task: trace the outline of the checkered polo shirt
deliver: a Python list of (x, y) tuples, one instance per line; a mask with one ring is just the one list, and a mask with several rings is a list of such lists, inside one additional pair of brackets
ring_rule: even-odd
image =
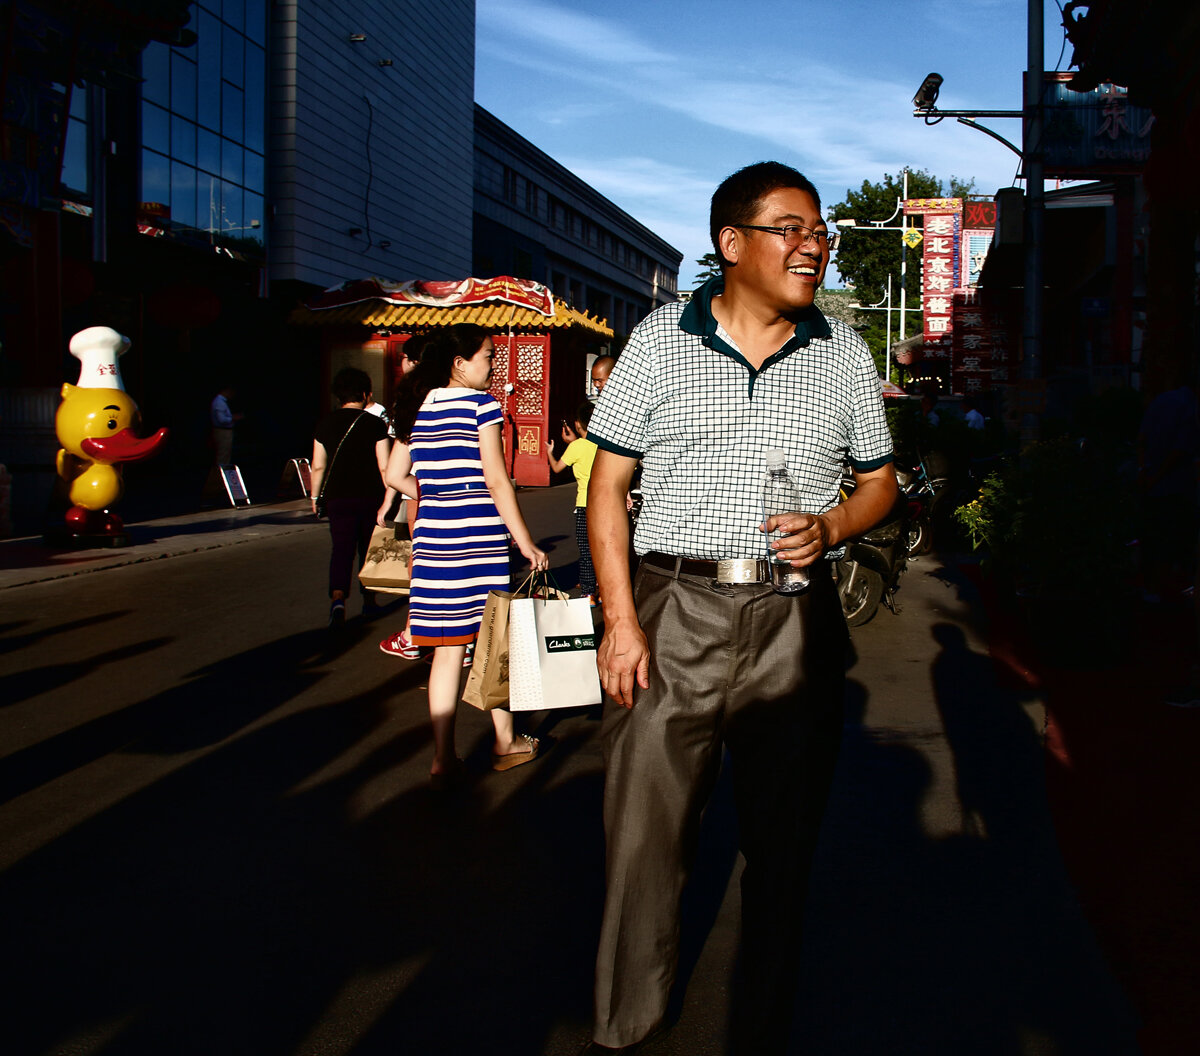
[(719, 277), (706, 283), (686, 306), (678, 302), (661, 307), (641, 322), (630, 336), (597, 403), (587, 436), (602, 449), (643, 460), (643, 504), (634, 539), (636, 553), (658, 552), (703, 559), (760, 557), (765, 551), (761, 495), (767, 449), (782, 449), (807, 511), (822, 512), (836, 504), (843, 464), (866, 472), (893, 460), (877, 369), (863, 340), (841, 321), (827, 319), (814, 307), (807, 311), (784, 346), (755, 371), (711, 315), (711, 300), (724, 286)]

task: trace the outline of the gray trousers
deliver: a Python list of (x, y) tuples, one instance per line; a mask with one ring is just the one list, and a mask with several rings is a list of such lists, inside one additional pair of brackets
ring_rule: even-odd
[(637, 690), (632, 710), (609, 704), (604, 723), (606, 774), (604, 801), (607, 888), (596, 973), (594, 1040), (618, 1048), (641, 1040), (663, 1021), (678, 959), (681, 896), (694, 854), (702, 812), (719, 772), (723, 744), (729, 748), (742, 856), (742, 940), (734, 991), (732, 1052), (739, 1056), (785, 1050), (798, 976), (800, 936), (809, 871), (840, 744), (847, 631), (829, 569), (821, 565), (805, 595), (788, 597), (775, 594), (769, 585), (717, 586), (702, 578), (641, 565), (634, 582), (637, 611), (651, 651), (649, 690)]

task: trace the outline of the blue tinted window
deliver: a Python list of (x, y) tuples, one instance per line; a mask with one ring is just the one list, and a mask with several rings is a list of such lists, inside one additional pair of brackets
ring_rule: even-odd
[(265, 160), (263, 156), (247, 149), (244, 154), (244, 177), (242, 182), (248, 189), (260, 192), (265, 191)]
[(241, 31), (245, 24), (245, 0), (222, 0), (222, 15), (225, 22)]
[(220, 214), (220, 180), (216, 177), (201, 172), (197, 174), (196, 191), (196, 226), (203, 230), (212, 230), (218, 227), (217, 221)]
[(243, 136), (244, 127), (243, 114), (243, 92), (236, 87), (226, 82), (221, 84), (222, 100), (222, 133), (226, 137), (240, 141)]
[(265, 54), (262, 48), (248, 44), (245, 55), (245, 127), (243, 141), (246, 146), (261, 153), (265, 153), (265, 113), (266, 107)]
[(222, 161), (221, 174), (224, 179), (233, 183), (242, 184), (243, 180), (243, 149), (238, 145), (225, 138), (222, 142)]
[(220, 90), (222, 29), (219, 22), (212, 15), (201, 12), (198, 22), (199, 39), (196, 48), (199, 78), (198, 119), (201, 124), (216, 131), (220, 129)]
[(171, 217), (173, 224), (196, 227), (196, 194), (197, 174), (195, 168), (173, 161), (171, 168)]
[(179, 115), (194, 119), (196, 115), (196, 66), (189, 58), (185, 58), (180, 51), (173, 51), (171, 58), (171, 110)]
[(190, 166), (194, 166), (196, 162), (196, 126), (191, 122), (179, 117), (173, 117), (171, 124), (171, 154), (174, 159), (184, 162)]
[(245, 223), (247, 230), (243, 232), (246, 236), (254, 238), (261, 244), (264, 239), (264, 197), (246, 190), (244, 197), (244, 211)]
[[(68, 121), (61, 176), (61, 182), (66, 188), (86, 194), (90, 193), (91, 187), (89, 176), (87, 123), (73, 117)], [(77, 88), (73, 94), (76, 97), (85, 94)], [(76, 109), (73, 100), (72, 113)]]
[(214, 174), (219, 173), (221, 169), (221, 142), (220, 137), (202, 128), (197, 131), (197, 163), (200, 168)]
[(166, 110), (149, 102), (144, 101), (142, 105), (142, 145), (153, 149), (165, 154), (170, 152), (170, 116)]
[(266, 0), (245, 0), (245, 23), (244, 30), (249, 40), (266, 45)]
[(164, 156), (146, 149), (142, 150), (141, 181), (141, 201), (166, 203), (170, 203), (170, 177), (169, 160)]
[(239, 86), (244, 84), (244, 38), (234, 30), (227, 27), (222, 32), (222, 53), (221, 72), (223, 79)]
[(222, 181), (221, 188), (221, 232), (234, 235), (241, 235), (244, 224), (243, 217), (243, 192), (241, 188), (232, 184)]
[(142, 88), (142, 98), (164, 105), (169, 106), (170, 84), (170, 61), (171, 49), (159, 42), (151, 42), (142, 52), (142, 74), (144, 81)]

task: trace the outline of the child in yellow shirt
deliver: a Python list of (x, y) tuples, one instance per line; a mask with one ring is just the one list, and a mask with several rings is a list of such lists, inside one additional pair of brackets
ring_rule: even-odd
[(596, 579), (588, 542), (586, 513), (588, 482), (598, 446), (586, 438), (593, 406), (590, 402), (585, 401), (575, 413), (574, 431), (564, 422), (562, 436), (568, 445), (561, 459), (556, 459), (553, 453), (553, 441), (546, 444), (548, 460), (551, 468), (556, 473), (570, 467), (576, 479), (577, 491), (575, 511), (575, 534), (580, 557), (580, 594), (591, 596), (594, 605), (598, 603)]

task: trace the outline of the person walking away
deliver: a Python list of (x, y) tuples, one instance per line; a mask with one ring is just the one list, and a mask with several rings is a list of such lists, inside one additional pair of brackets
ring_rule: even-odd
[[(469, 665), (468, 647), (473, 647), (489, 591), (510, 589), (509, 534), (534, 571), (548, 570), (548, 556), (534, 544), (506, 469), (501, 442), (502, 410), (488, 391), (492, 379), (493, 341), (483, 328), (460, 323), (426, 346), (419, 367), (403, 380), (394, 422), (397, 438), (386, 469), (386, 482), (410, 499), (421, 497), (413, 538), (413, 575), (409, 602), (413, 644), (434, 649), (427, 693), (435, 748), (430, 773), (432, 786), (446, 789), (462, 771), (454, 746), (455, 719), (462, 668)], [(494, 728), (493, 769), (504, 771), (530, 761), (537, 756), (538, 739), (514, 733), (512, 714), (503, 709), (490, 710)]]
[[(583, 1052), (629, 1051), (662, 1025), (678, 957), (680, 905), (703, 810), (727, 746), (743, 857), (741, 950), (733, 989), (732, 1042), (723, 1050), (747, 1056), (785, 1052), (798, 976), (801, 929), (809, 870), (841, 740), (847, 631), (830, 569), (846, 541), (884, 518), (898, 494), (876, 366), (863, 340), (845, 324), (825, 317), (812, 302), (827, 268), (831, 243), (815, 186), (795, 169), (769, 161), (735, 172), (715, 190), (709, 230), (723, 269), (688, 302), (662, 306), (635, 327), (596, 406), (588, 436), (598, 447), (589, 486), (588, 522), (606, 625), (597, 656), (600, 679), (611, 700), (604, 715), (606, 894), (596, 970), (594, 1036)], [(764, 518), (761, 500), (766, 449), (781, 449), (799, 487), (802, 509)], [(633, 540), (640, 563), (631, 583), (626, 495), (639, 456), (643, 463), (643, 504)], [(772, 590), (766, 532), (772, 556), (810, 573), (807, 591), (785, 595)], [(840, 506), (838, 493), (844, 459), (852, 466), (857, 488)]]
[[(334, 377), (331, 389), (340, 406), (316, 426), (311, 463), (311, 491), (313, 512), (317, 512), (318, 497), (323, 499), (330, 526), (332, 547), (329, 566), (330, 626), (335, 628), (344, 622), (355, 552), (359, 554), (358, 569), (364, 564), (378, 510), (384, 491), (383, 472), (386, 467), (390, 444), (384, 422), (364, 409), (371, 390), (371, 380), (364, 371), (347, 366)], [(370, 616), (376, 604), (373, 592), (364, 592), (363, 613)]]
[(586, 400), (576, 412), (573, 433), (564, 422), (562, 435), (568, 445), (561, 459), (554, 458), (552, 442), (547, 442), (547, 458), (552, 471), (558, 473), (569, 467), (575, 476), (577, 491), (574, 513), (575, 523), (575, 535), (580, 557), (579, 588), (581, 595), (590, 597), (595, 605), (597, 592), (595, 575), (587, 533), (587, 508), (588, 483), (597, 448), (595, 444), (587, 439), (587, 429), (594, 406)]

